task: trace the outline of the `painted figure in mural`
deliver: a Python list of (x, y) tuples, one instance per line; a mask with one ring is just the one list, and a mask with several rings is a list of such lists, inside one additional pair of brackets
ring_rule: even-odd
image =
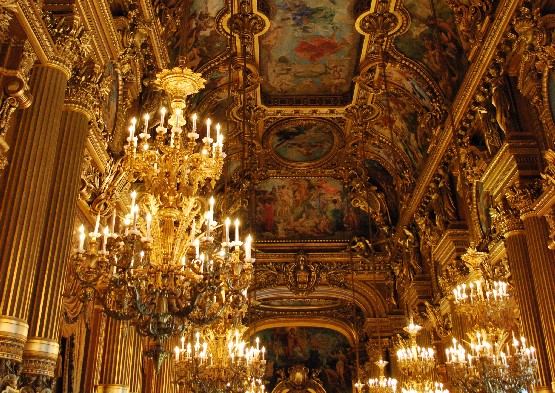
[(337, 355), (336, 369), (339, 379), (341, 386), (341, 387), (345, 388), (346, 384), (345, 377), (345, 369), (347, 365), (347, 359), (342, 350), (340, 349), (338, 354)]

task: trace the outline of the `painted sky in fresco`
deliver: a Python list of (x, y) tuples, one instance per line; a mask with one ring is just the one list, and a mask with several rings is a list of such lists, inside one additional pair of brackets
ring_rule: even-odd
[(331, 152), (334, 144), (334, 132), (330, 125), (324, 122), (314, 122), (305, 124), (287, 124), (272, 133), (270, 137), (270, 145), (275, 154), (284, 160), (294, 163), (307, 163), (317, 161), (323, 158)]
[(260, 38), (261, 73), (265, 80), (262, 86), (262, 92), (271, 96), (294, 95), (341, 95), (347, 93), (351, 86), (351, 76), (354, 70), (360, 36), (354, 28), (354, 19), (350, 13), (349, 0), (276, 0), (276, 14), (272, 16), (269, 31)]

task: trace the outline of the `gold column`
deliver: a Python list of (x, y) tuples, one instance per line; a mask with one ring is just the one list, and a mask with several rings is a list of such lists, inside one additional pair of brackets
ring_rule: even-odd
[(130, 379), (131, 364), (132, 360), (137, 360), (133, 358), (133, 345), (132, 347), (134, 329), (125, 323), (108, 317), (106, 324), (103, 358), (100, 373), (100, 378), (97, 393), (129, 393), (130, 389)]
[(93, 310), (91, 318), (88, 342), (87, 344), (88, 348), (84, 362), (86, 366), (83, 375), (83, 387), (84, 393), (93, 393), (100, 380), (100, 374), (102, 367), (102, 360), (104, 348), (105, 336), (107, 317), (103, 312), (101, 306), (96, 306)]
[(25, 340), (21, 338), (27, 335), (27, 321), (30, 303), (36, 276), (37, 259), (40, 249), (43, 229), (45, 225), (47, 216), (50, 186), (55, 163), (54, 159), (56, 151), (65, 92), (69, 74), (58, 67), (47, 65), (38, 65), (31, 72), (30, 89), (34, 100), (30, 108), (23, 112), (18, 129), (11, 162), (9, 166), (4, 197), (1, 202), (0, 211), (0, 340), (4, 345), (0, 354), (0, 358), (11, 359), (17, 362), (21, 361)]
[(132, 332), (132, 344), (133, 350), (131, 368), (130, 389), (130, 393), (142, 393), (143, 375), (143, 369), (149, 365), (143, 365), (144, 360), (143, 349), (143, 341), (145, 338), (138, 335), (134, 329), (130, 332)]
[(90, 81), (95, 81), (96, 77), (93, 66), (88, 79), (84, 78), (87, 68), (82, 69), (77, 76), (69, 80), (57, 141), (53, 145), (57, 147), (54, 159), (56, 163), (50, 189), (46, 223), (41, 236), (42, 242), (38, 258), (34, 292), (31, 301), (29, 317), (29, 340), (25, 347), (22, 373), (32, 381), (36, 375), (44, 375), (43, 384), (46, 380), (53, 381), (59, 349), (58, 344), (59, 338), (62, 297), (71, 243), (71, 236), (77, 201), (83, 155), (87, 138), (88, 122), (93, 116), (95, 86)]
[(523, 225), (516, 211), (509, 209), (503, 209), (503, 224), (501, 229), (504, 234), (509, 267), (514, 281), (515, 298), (520, 310), (520, 319), (524, 335), (530, 344), (534, 345), (537, 350), (538, 368), (537, 376), (539, 381), (534, 390), (538, 392), (551, 392), (550, 385), (552, 376), (542, 328), (534, 283), (530, 266), (529, 252)]
[[(553, 251), (548, 249), (547, 242), (549, 238), (549, 232), (545, 220), (532, 213), (528, 213), (522, 216), (526, 233), (526, 237), (530, 258), (530, 262), (539, 312), (539, 320), (541, 323), (552, 379), (555, 374), (555, 297), (553, 292), (555, 288), (555, 255)], [(555, 381), (552, 380), (552, 390), (555, 390)]]
[(175, 381), (175, 377), (173, 369), (173, 361), (169, 358), (165, 360), (159, 373), (156, 377), (156, 392), (177, 393), (177, 385), (173, 382)]

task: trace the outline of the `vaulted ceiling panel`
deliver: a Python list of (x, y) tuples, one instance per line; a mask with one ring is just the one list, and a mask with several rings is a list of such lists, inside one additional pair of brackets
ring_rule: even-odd
[[(348, 95), (352, 85), (351, 81), (357, 64), (359, 42), (361, 37), (356, 31), (354, 25), (355, 19), (352, 14), (353, 2), (348, 0), (277, 0), (270, 3), (270, 29), (260, 40), (260, 70), (265, 82), (260, 86), (264, 102), (270, 105), (284, 101), (271, 100), (291, 96), (314, 96), (337, 97)], [(341, 100), (334, 103), (345, 103)]]

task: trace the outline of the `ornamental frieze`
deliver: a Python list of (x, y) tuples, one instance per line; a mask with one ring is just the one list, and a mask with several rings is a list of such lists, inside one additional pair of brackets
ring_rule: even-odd
[(255, 281), (254, 286), (257, 290), (285, 286), (293, 293), (297, 295), (307, 295), (313, 293), (319, 286), (329, 286), (341, 288), (349, 288), (351, 284), (352, 273), (379, 272), (386, 272), (388, 268), (388, 264), (370, 264), (366, 261), (353, 253), (353, 262), (319, 262), (311, 260), (312, 258), (309, 253), (301, 252), (296, 254), (294, 262), (258, 262), (255, 266)]

